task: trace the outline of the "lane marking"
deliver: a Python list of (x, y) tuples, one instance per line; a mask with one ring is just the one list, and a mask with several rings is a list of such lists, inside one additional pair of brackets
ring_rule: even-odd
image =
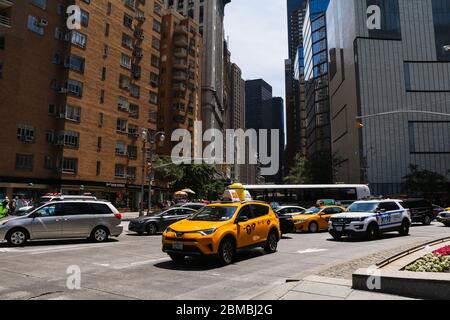
[(296, 252), (300, 254), (316, 253), (321, 252), (328, 251), (328, 249), (323, 249), (312, 248), (308, 249), (299, 251)]

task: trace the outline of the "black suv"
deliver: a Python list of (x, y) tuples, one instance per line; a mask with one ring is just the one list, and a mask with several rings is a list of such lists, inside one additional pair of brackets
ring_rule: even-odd
[(432, 221), (436, 218), (435, 212), (432, 204), (428, 201), (424, 199), (408, 199), (403, 201), (405, 208), (409, 209), (411, 213), (411, 218), (412, 222), (419, 222), (425, 225), (430, 225)]

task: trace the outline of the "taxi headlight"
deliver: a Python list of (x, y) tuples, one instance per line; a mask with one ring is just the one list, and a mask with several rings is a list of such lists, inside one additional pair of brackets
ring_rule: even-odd
[(176, 232), (174, 230), (169, 227), (167, 227), (165, 231), (165, 233), (171, 233)]
[(211, 235), (212, 234), (216, 232), (217, 228), (212, 228), (214, 229), (210, 229), (198, 231), (196, 232), (200, 234), (203, 236)]

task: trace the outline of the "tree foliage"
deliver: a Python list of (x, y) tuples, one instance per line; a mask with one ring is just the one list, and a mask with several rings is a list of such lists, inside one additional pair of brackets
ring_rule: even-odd
[(409, 193), (425, 195), (430, 195), (435, 193), (446, 192), (446, 187), (449, 182), (446, 176), (438, 173), (426, 170), (422, 170), (416, 165), (411, 164), (409, 168), (409, 172), (403, 179), (406, 188)]
[(195, 198), (199, 198), (211, 200), (217, 200), (224, 192), (227, 182), (222, 175), (217, 172), (215, 166), (207, 164), (174, 164), (169, 160), (161, 158), (156, 159), (155, 169), (156, 179), (167, 182), (172, 193), (187, 188), (191, 189), (196, 193)]
[(295, 158), (295, 162), (288, 175), (284, 180), (286, 183), (295, 184), (324, 184), (333, 183), (334, 177), (342, 162), (336, 154), (332, 154), (328, 152), (322, 152), (309, 157), (306, 157), (299, 153)]

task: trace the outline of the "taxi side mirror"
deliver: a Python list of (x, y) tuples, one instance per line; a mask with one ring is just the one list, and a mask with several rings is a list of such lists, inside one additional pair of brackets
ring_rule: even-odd
[(244, 222), (250, 221), (248, 220), (250, 219), (246, 216), (241, 216), (237, 219), (237, 223)]

